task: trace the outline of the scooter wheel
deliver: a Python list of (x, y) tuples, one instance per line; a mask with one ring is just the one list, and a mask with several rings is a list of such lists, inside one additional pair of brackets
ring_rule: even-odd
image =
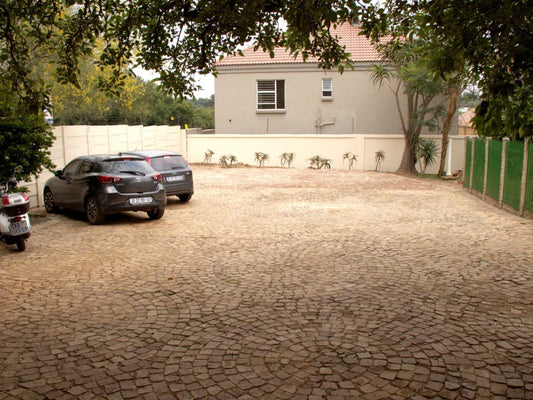
[(22, 236), (18, 236), (16, 239), (16, 243), (18, 250), (19, 251), (21, 252), (25, 250), (26, 246), (26, 242), (24, 237)]

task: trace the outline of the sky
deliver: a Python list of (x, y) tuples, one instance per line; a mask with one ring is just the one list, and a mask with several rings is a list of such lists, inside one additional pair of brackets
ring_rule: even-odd
[(195, 95), (196, 98), (210, 98), (214, 93), (214, 78), (212, 74), (207, 74), (209, 75), (199, 76), (199, 77), (197, 81), (202, 88), (202, 90), (196, 92)]
[[(214, 77), (211, 73), (207, 75), (197, 75), (197, 83), (203, 88), (195, 93), (196, 99), (205, 98), (210, 98), (214, 93)], [(151, 71), (147, 71), (141, 68), (135, 68), (134, 73), (138, 76), (147, 81), (151, 80), (157, 77), (157, 74)]]

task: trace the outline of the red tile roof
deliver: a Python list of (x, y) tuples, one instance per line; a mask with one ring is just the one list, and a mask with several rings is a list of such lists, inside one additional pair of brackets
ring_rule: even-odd
[[(346, 47), (346, 51), (351, 54), (351, 59), (355, 62), (368, 62), (379, 61), (381, 58), (378, 52), (368, 39), (364, 35), (360, 35), (361, 30), (359, 25), (353, 25), (345, 23), (332, 30), (334, 36), (337, 36), (340, 44)], [(270, 57), (269, 53), (264, 52), (260, 49), (254, 51), (252, 46), (241, 51), (245, 56), (235, 55), (231, 55), (227, 56), (216, 63), (216, 66), (242, 65), (277, 64), (289, 64), (304, 63), (300, 54), (295, 59), (285, 48), (279, 47), (275, 48), (274, 52), (275, 54), (274, 59)], [(317, 57), (310, 57), (305, 61), (308, 63), (317, 63)]]
[(472, 124), (471, 120), (476, 114), (475, 115), (475, 110), (471, 109), (470, 109), (465, 112), (459, 115), (459, 126), (472, 126)]

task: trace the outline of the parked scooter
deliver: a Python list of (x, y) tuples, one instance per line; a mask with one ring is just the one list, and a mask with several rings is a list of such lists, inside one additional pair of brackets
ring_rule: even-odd
[[(8, 193), (10, 189), (16, 188), (17, 182), (17, 178), (13, 177), (6, 181), (0, 182), (0, 239), (9, 245), (16, 244), (19, 251), (24, 251), (26, 247), (26, 240), (30, 237), (31, 226), (28, 213), (30, 206), (30, 202), (26, 194), (22, 193)], [(14, 172), (14, 176), (21, 172), (22, 167), (17, 167)]]

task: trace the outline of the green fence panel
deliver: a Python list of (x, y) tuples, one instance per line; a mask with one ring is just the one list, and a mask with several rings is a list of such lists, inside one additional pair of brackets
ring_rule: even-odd
[(466, 139), (465, 163), (464, 182), (464, 187), (469, 189), (470, 185), (470, 181), (471, 159), (471, 154), (472, 142), (470, 139)]
[(528, 162), (526, 180), (526, 184), (525, 203), (524, 208), (529, 209), (527, 210), (533, 211), (533, 142), (530, 141), (528, 148)]
[(486, 194), (494, 199), (499, 200), (500, 187), (501, 169), (502, 151), (503, 145), (501, 141), (490, 140), (489, 142), (487, 166), (487, 181)]
[(519, 142), (508, 142), (506, 149), (506, 159), (504, 185), (504, 194), (503, 199), (504, 203), (509, 205), (518, 210), (520, 209), (521, 182), (522, 176), (523, 166), (524, 144)]
[(483, 192), (485, 163), (485, 153), (486, 141), (483, 139), (476, 139), (474, 142), (474, 163), (472, 173), (472, 187), (479, 192)]

